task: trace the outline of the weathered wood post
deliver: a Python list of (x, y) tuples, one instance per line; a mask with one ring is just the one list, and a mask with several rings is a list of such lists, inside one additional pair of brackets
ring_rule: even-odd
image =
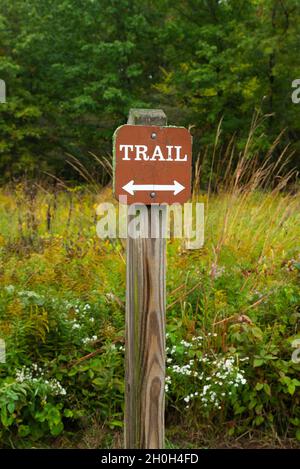
[[(165, 313), (166, 291), (166, 241), (163, 231), (165, 225), (166, 207), (162, 207), (161, 216), (158, 220), (159, 226), (154, 227), (158, 230), (159, 237), (151, 239), (151, 208), (148, 204), (146, 213), (141, 211), (142, 216), (148, 216), (148, 237), (134, 239), (127, 237), (127, 273), (126, 318), (125, 411), (125, 448), (159, 449), (164, 447), (164, 414), (165, 348)], [(162, 110), (150, 110), (132, 109), (129, 114), (128, 124), (166, 126), (166, 116)]]
[(127, 224), (128, 229), (127, 242), (126, 326), (125, 391), (125, 448), (159, 449), (164, 447), (164, 399), (165, 377), (165, 313), (166, 291), (166, 230), (167, 204), (184, 204), (191, 195), (191, 178), (192, 140), (188, 130), (182, 127), (166, 127), (166, 114), (161, 110), (152, 110), (132, 109), (129, 114), (128, 123), (115, 130), (114, 137), (114, 171), (113, 188), (114, 196), (121, 202), (129, 205)]

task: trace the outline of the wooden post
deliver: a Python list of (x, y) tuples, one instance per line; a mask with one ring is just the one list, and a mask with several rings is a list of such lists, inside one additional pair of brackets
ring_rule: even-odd
[[(160, 449), (164, 447), (164, 424), (165, 348), (165, 312), (166, 290), (166, 241), (164, 234), (166, 215), (166, 207), (162, 207), (161, 214), (154, 229), (160, 234), (157, 238), (150, 238), (151, 222), (151, 206), (147, 206), (146, 213), (142, 216), (147, 217), (149, 231), (144, 236), (137, 239), (127, 238), (127, 276), (126, 309), (126, 363), (125, 378), (126, 382), (125, 391), (125, 448)], [(128, 124), (135, 125), (147, 125), (166, 126), (166, 116), (162, 110), (131, 109), (128, 118)]]

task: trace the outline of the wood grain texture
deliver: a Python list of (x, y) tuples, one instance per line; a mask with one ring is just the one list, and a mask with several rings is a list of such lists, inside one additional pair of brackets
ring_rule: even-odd
[[(143, 238), (134, 239), (127, 237), (127, 279), (126, 302), (126, 324), (125, 409), (125, 448), (159, 449), (164, 447), (165, 369), (165, 336), (166, 272), (166, 240), (162, 233), (165, 228), (166, 208), (161, 209), (160, 217), (154, 217), (155, 223), (154, 229), (158, 233), (158, 237), (151, 239), (151, 212), (149, 206), (142, 216), (148, 219), (144, 222), (148, 223), (148, 231)], [(129, 116), (128, 123), (143, 125), (166, 125), (166, 118), (163, 112), (159, 110), (147, 110), (146, 115), (144, 110), (131, 110)]]
[(165, 114), (162, 110), (158, 109), (136, 109), (132, 108), (131, 110), (130, 108), (127, 124), (132, 125), (146, 125), (167, 126), (167, 119)]

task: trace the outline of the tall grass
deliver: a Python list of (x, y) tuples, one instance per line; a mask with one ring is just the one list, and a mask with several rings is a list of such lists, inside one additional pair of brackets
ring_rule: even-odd
[[(251, 365), (246, 369), (249, 388), (234, 407), (225, 403), (221, 413), (207, 416), (200, 405), (190, 412), (182, 409), (183, 397), (195, 389), (195, 384), (180, 377), (177, 388), (172, 390), (169, 411), (174, 421), (186, 418), (206, 423), (208, 430), (218, 418), (218, 428), (233, 429), (232, 414), (238, 422), (238, 433), (262, 425), (277, 438), (277, 432), (294, 436), (293, 429), (299, 418), (297, 368), (290, 360), (291, 350), (290, 342), (297, 335), (300, 298), (298, 282), (300, 266), (299, 240), (300, 236), (300, 195), (295, 171), (287, 170), (290, 152), (289, 146), (278, 152), (282, 135), (278, 137), (263, 156), (256, 150), (255, 137), (264, 116), (255, 115), (246, 143), (241, 151), (235, 136), (230, 140), (226, 149), (222, 148), (222, 122), (218, 127), (214, 147), (203, 149), (194, 166), (193, 200), (205, 202), (205, 244), (200, 250), (187, 250), (182, 240), (168, 240), (167, 307), (167, 328), (173, 345), (200, 335), (205, 339), (195, 353), (199, 360), (207, 354), (215, 356), (230, 354), (250, 357)], [(85, 183), (75, 187), (54, 177), (55, 185), (28, 181), (0, 188), (0, 335), (7, 339), (8, 360), (7, 371), (11, 375), (17, 365), (29, 363), (30, 359), (47, 363), (55, 376), (63, 377), (71, 390), (65, 405), (80, 407), (83, 400), (88, 412), (93, 416), (95, 401), (101, 394), (102, 417), (120, 425), (122, 395), (123, 357), (110, 345), (122, 342), (124, 333), (125, 274), (124, 247), (118, 240), (100, 240), (96, 234), (96, 207), (102, 201), (112, 201), (111, 184), (101, 187), (94, 182), (79, 161), (70, 156), (70, 164), (77, 168)], [(93, 155), (96, 161), (111, 173), (111, 162)], [(210, 173), (207, 183), (203, 182), (203, 168), (210, 166)], [(91, 323), (85, 309), (86, 303), (90, 306), (95, 322)], [(179, 344), (178, 357), (184, 363), (185, 353)], [(98, 336), (91, 343), (81, 342), (87, 336)], [(81, 322), (80, 329), (72, 329), (75, 320)], [(95, 393), (94, 384), (102, 391)]]

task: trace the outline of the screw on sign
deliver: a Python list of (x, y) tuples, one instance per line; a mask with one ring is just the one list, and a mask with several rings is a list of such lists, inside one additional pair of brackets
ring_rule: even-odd
[[(165, 323), (166, 301), (166, 238), (164, 232), (166, 225), (167, 204), (186, 202), (191, 194), (191, 153), (192, 140), (188, 131), (184, 128), (166, 127), (166, 116), (162, 110), (131, 109), (129, 113), (128, 124), (118, 128), (114, 135), (114, 193), (117, 200), (121, 196), (127, 196), (127, 204), (145, 204), (146, 208), (140, 214), (142, 218), (141, 223), (149, 222), (149, 231), (141, 233), (139, 237), (127, 237), (126, 293), (125, 361), (125, 448), (158, 449), (164, 448), (165, 371)], [(152, 206), (160, 212), (160, 217), (152, 216)], [(159, 236), (151, 237), (152, 227)], [(130, 213), (128, 217), (128, 224), (133, 219), (134, 215)]]
[(191, 170), (192, 148), (192, 138), (187, 129), (180, 127), (167, 127), (132, 125), (123, 125), (116, 130), (114, 137), (114, 193), (116, 198), (127, 195), (127, 204), (142, 203), (149, 205), (155, 203), (184, 203), (189, 199), (191, 192)]

